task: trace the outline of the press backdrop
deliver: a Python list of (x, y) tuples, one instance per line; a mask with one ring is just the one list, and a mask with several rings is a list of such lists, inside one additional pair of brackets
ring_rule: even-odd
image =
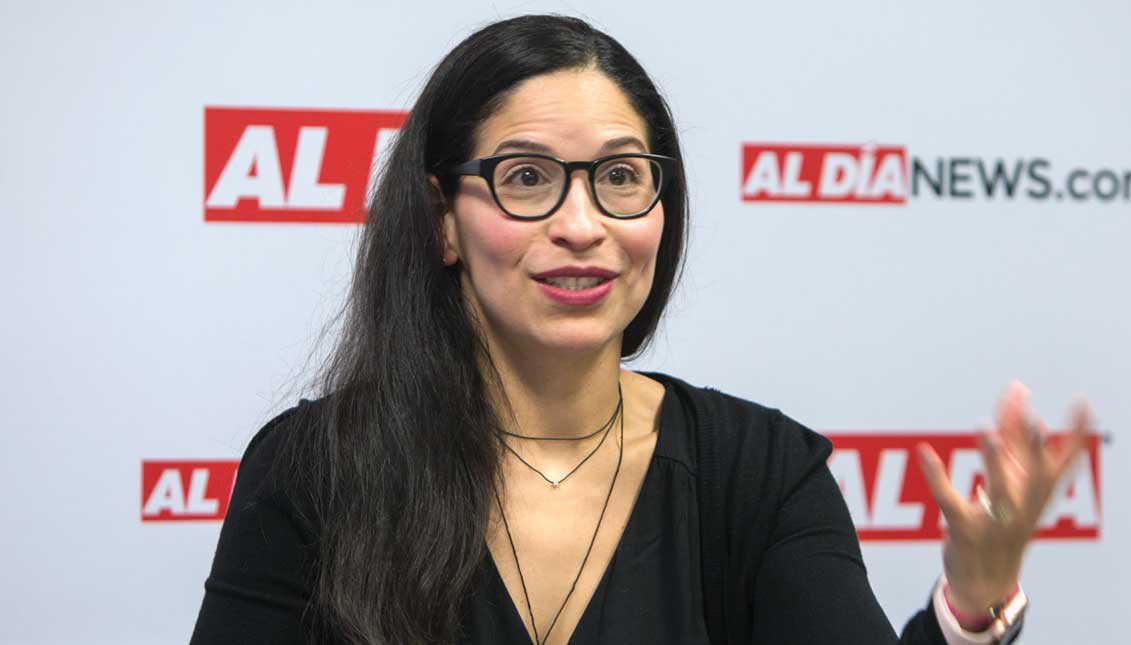
[(941, 566), (938, 521), (907, 448), (923, 434), (944, 451), (955, 478), (968, 490), (978, 480), (971, 435), (1011, 378), (1030, 385), (1037, 411), (1060, 428), (1073, 396), (1087, 395), (1101, 425), (1071, 486), (1062, 490), (1027, 559), (1022, 583), (1033, 599), (1025, 643), (1111, 643), (1130, 608), (1127, 425), (1131, 421), (1128, 239), (1131, 232), (1130, 6), (1126, 1), (901, 3), (870, 0), (848, 3), (442, 2), (188, 3), (6, 2), (0, 7), (0, 142), (0, 273), (4, 280), (0, 382), (3, 508), (0, 643), (184, 643), (191, 633), (238, 458), (251, 435), (272, 415), (294, 403), (320, 351), (317, 340), (346, 289), (367, 178), (436, 61), (469, 32), (496, 18), (546, 10), (582, 15), (620, 40), (654, 76), (673, 107), (684, 145), (692, 205), (689, 267), (654, 350), (630, 367), (661, 370), (773, 406), (836, 439), (835, 468), (860, 529), (872, 585), (896, 627), (923, 603)]

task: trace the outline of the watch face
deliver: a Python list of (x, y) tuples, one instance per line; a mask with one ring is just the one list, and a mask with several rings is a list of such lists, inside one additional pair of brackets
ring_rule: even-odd
[(1007, 644), (1012, 643), (1018, 638), (1022, 630), (1024, 620), (1024, 615), (1027, 608), (1027, 602), (1015, 612), (1009, 612), (1013, 617), (1012, 623), (1005, 623), (1009, 616), (1003, 616), (994, 622), (994, 632), (1001, 630), (997, 643)]

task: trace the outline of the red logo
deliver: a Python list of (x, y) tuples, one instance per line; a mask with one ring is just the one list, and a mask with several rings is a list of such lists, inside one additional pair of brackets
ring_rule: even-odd
[[(930, 493), (913, 448), (920, 440), (930, 444), (942, 459), (952, 483), (958, 492), (975, 500), (976, 486), (985, 482), (975, 434), (829, 434), (835, 448), (827, 464), (840, 486), (861, 540), (934, 540), (942, 537), (945, 521)], [(1053, 494), (1039, 523), (1035, 538), (1073, 538), (1098, 539), (1101, 519), (1100, 489), (1099, 436), (1092, 435), (1086, 449)], [(1053, 436), (1051, 442), (1059, 441), (1061, 437)]]
[(408, 114), (402, 111), (257, 109), (206, 107), (204, 117), (205, 156), (204, 179), (204, 217), (205, 221), (256, 222), (362, 223), (369, 191), (380, 157)]
[(743, 145), (741, 200), (746, 201), (905, 204), (908, 196), (907, 156), (904, 146), (878, 145), (849, 146), (843, 145), (770, 144), (749, 143)]
[(141, 521), (222, 520), (226, 513), (235, 479), (239, 460), (193, 461), (144, 460), (142, 464)]

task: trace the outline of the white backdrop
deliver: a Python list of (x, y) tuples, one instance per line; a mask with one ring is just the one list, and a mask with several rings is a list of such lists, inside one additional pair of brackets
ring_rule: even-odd
[[(1131, 167), (1130, 4), (1122, 0), (1080, 2), (822, 3), (660, 4), (652, 2), (497, 2), (487, 5), (446, 0), (434, 3), (2, 3), (0, 123), (0, 272), (4, 277), (0, 387), (4, 505), (0, 643), (183, 643), (191, 632), (219, 530), (219, 521), (142, 521), (140, 469), (145, 460), (233, 460), (267, 418), (295, 402), (307, 354), (347, 284), (357, 227), (352, 224), (215, 222), (204, 219), (205, 107), (406, 110), (438, 59), (472, 30), (496, 18), (545, 10), (582, 15), (617, 38), (642, 61), (669, 98), (683, 137), (692, 199), (692, 244), (687, 274), (654, 350), (632, 368), (656, 369), (774, 406), (818, 430), (890, 433), (969, 431), (989, 416), (1006, 382), (1017, 377), (1032, 387), (1035, 407), (1054, 427), (1062, 424), (1073, 395), (1087, 395), (1111, 441), (1100, 446), (1098, 537), (1037, 540), (1029, 552), (1022, 582), (1032, 598), (1025, 643), (1107, 643), (1130, 607), (1127, 500), (1129, 452), (1122, 430), (1131, 420), (1128, 280), (1131, 198), (1123, 184)], [(896, 205), (744, 201), (743, 144), (855, 146), (892, 144), (931, 169), (938, 159), (970, 177), (938, 196), (924, 187)], [(864, 541), (872, 584), (896, 627), (923, 603), (941, 564), (937, 540)], [(1049, 181), (1048, 196), (988, 197), (976, 169), (1039, 160)], [(1075, 168), (1089, 172), (1068, 185)]]

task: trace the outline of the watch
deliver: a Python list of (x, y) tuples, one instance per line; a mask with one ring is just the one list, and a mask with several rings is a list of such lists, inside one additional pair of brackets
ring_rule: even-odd
[[(1019, 584), (1008, 598), (988, 609), (980, 621), (973, 617), (961, 615), (951, 604), (946, 592), (948, 584), (944, 574), (937, 583), (933, 595), (936, 616), (947, 642), (976, 643), (995, 643), (1006, 644), (1013, 643), (1018, 637), (1022, 629), (1024, 614), (1028, 605), (1028, 599)], [(965, 624), (976, 623), (975, 631), (968, 630), (961, 625), (960, 620)]]
[(1022, 626), (1024, 614), (1028, 606), (1028, 598), (1018, 585), (1015, 593), (1006, 601), (990, 608), (989, 615), (993, 618), (988, 631), (993, 635), (995, 643), (1007, 644), (1014, 642), (1020, 633)]

